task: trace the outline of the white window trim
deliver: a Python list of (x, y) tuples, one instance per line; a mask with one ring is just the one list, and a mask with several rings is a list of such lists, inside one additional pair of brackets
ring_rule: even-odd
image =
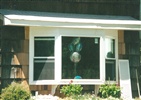
[[(30, 30), (29, 45), (30, 45), (29, 49), (30, 53), (29, 66), (29, 84), (34, 85), (45, 85), (62, 84), (67, 84), (71, 81), (69, 80), (73, 80), (73, 83), (76, 84), (93, 84), (91, 85), (97, 84), (101, 84), (105, 83), (105, 53), (103, 51), (105, 47), (104, 41), (105, 35), (105, 30), (97, 30), (89, 31), (91, 32), (86, 34), (82, 33), (76, 33), (76, 32), (69, 34), (71, 33), (64, 33), (67, 31), (61, 32), (59, 32), (57, 28), (54, 29), (52, 29), (56, 31), (54, 32), (47, 33), (43, 31), (43, 33), (38, 30), (36, 30), (36, 28), (33, 28), (33, 30), (31, 26), (32, 31), (32, 33)], [(62, 36), (68, 36), (91, 37), (100, 37), (100, 79), (80, 79), (82, 80), (74, 79), (61, 79), (62, 68), (61, 67), (62, 58), (61, 57), (62, 53), (61, 46)], [(33, 78), (33, 64), (34, 52), (33, 47), (34, 49), (34, 37), (37, 36), (51, 36), (55, 37), (55, 56), (54, 54), (55, 60), (55, 80), (42, 80), (34, 81)], [(117, 54), (117, 51), (115, 51), (115, 54)], [(117, 42), (116, 42), (116, 46), (117, 46)], [(115, 50), (117, 50), (117, 47), (116, 48)], [(117, 77), (116, 80), (118, 79)], [(117, 39), (115, 40), (117, 41)]]
[[(34, 69), (33, 64), (34, 60), (33, 62), (34, 59), (32, 58), (42, 58), (40, 57), (34, 57), (34, 37), (40, 37), (44, 36), (47, 37), (47, 36), (51, 37), (55, 37), (55, 41), (56, 39), (55, 35), (49, 34), (42, 34), (42, 35), (39, 33), (33, 33), (35, 34), (30, 34), (30, 38), (29, 43), (30, 47), (29, 48), (30, 53), (29, 56), (30, 54), (29, 64), (30, 68), (29, 66), (29, 84), (34, 85), (45, 85), (50, 84), (54, 84), (58, 83), (53, 80), (39, 80), (37, 81), (33, 80), (33, 76), (34, 78), (33, 73), (34, 70), (33, 67)], [(51, 58), (55, 58), (56, 60), (56, 55), (55, 57), (56, 53), (55, 51), (54, 57), (48, 57)], [(44, 58), (48, 58), (46, 57), (41, 57)], [(55, 79), (56, 81), (56, 77), (55, 75)], [(55, 66), (54, 69), (56, 70)], [(55, 70), (54, 74), (56, 72)]]
[[(115, 62), (115, 66), (116, 72), (115, 70), (116, 74), (116, 81), (114, 81), (110, 80), (110, 83), (116, 83), (114, 82), (118, 83), (118, 36), (107, 36), (106, 34), (105, 40), (107, 38), (116, 40), (115, 41), (115, 58), (107, 58), (105, 53), (105, 60), (115, 60), (116, 64)], [(105, 77), (106, 75), (106, 71), (105, 72)], [(107, 81), (109, 80), (104, 80)], [(105, 68), (106, 69), (106, 65)], [(106, 43), (106, 42), (105, 41), (105, 43)], [(106, 62), (105, 61), (105, 63), (106, 63)]]
[[(103, 64), (106, 62), (102, 59), (105, 58), (103, 56), (104, 54), (102, 50), (103, 50), (102, 47), (103, 49), (103, 44), (104, 44), (102, 35), (86, 35), (88, 34), (84, 35), (85, 34), (81, 35), (80, 33), (78, 34), (73, 34), (75, 35), (71, 34), (71, 36), (69, 35), (63, 35), (65, 34), (61, 35), (61, 40), (62, 38), (62, 36), (66, 36), (70, 37), (68, 36), (73, 37), (73, 36), (76, 37), (96, 37), (100, 38), (100, 79), (80, 79), (82, 80), (78, 79), (61, 79), (61, 83), (60, 81), (61, 84), (65, 84), (70, 82), (70, 80), (73, 80), (73, 83), (76, 84), (92, 84), (90, 85), (95, 84), (103, 84), (105, 81), (105, 73), (104, 75), (105, 71), (104, 72), (105, 68), (105, 64)], [(60, 58), (61, 60), (62, 63), (62, 58)], [(104, 63), (101, 62), (103, 62), (104, 61)], [(62, 73), (62, 70), (61, 71)]]

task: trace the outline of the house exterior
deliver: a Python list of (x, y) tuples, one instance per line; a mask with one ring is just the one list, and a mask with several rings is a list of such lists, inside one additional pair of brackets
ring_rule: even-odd
[[(28, 86), (32, 92), (38, 91), (40, 95), (41, 94), (48, 94), (52, 92), (51, 89), (52, 86), (58, 85), (55, 95), (62, 95), (58, 92), (61, 85), (68, 84), (72, 79), (74, 84), (80, 84), (84, 85), (86, 91), (92, 91), (96, 89), (100, 84), (103, 84), (107, 81), (114, 82), (118, 84), (120, 79), (118, 69), (119, 64), (118, 63), (119, 59), (128, 59), (129, 61), (132, 87), (132, 92), (134, 97), (138, 96), (138, 93), (136, 83), (136, 68), (138, 71), (138, 76), (140, 76), (140, 36), (139, 32), (140, 30), (141, 22), (138, 14), (132, 14), (132, 8), (130, 13), (124, 12), (126, 14), (112, 14), (105, 11), (105, 15), (101, 15), (96, 11), (92, 14), (90, 14), (90, 11), (84, 11), (83, 7), (85, 3), (86, 9), (89, 4), (90, 6), (90, 1), (84, 2), (75, 2), (75, 6), (81, 3), (82, 11), (80, 11), (88, 14), (79, 14), (73, 13), (72, 14), (73, 10), (69, 10), (63, 13), (63, 8), (59, 11), (54, 11), (48, 8), (47, 12), (29, 10), (28, 11), (23, 7), (19, 8), (19, 5), (23, 3), (27, 4), (27, 2), (1, 2), (0, 18), (1, 28), (1, 83), (2, 89), (9, 84), (14, 80), (20, 81), (24, 84)], [(70, 6), (72, 2), (69, 1), (60, 3), (59, 1), (54, 3), (50, 1), (52, 5), (64, 5), (68, 4)], [(125, 3), (137, 5), (134, 9), (139, 9), (138, 1), (130, 2)], [(4, 9), (7, 7), (5, 3), (11, 5), (11, 9)], [(104, 1), (102, 2), (98, 2), (96, 3), (102, 6)], [(118, 3), (110, 1), (114, 4)], [(124, 5), (124, 2), (119, 2)], [(28, 3), (36, 4), (32, 2)], [(108, 12), (114, 12), (113, 10)], [(140, 10), (134, 10), (137, 12)], [(96, 2), (91, 3), (95, 4)]]

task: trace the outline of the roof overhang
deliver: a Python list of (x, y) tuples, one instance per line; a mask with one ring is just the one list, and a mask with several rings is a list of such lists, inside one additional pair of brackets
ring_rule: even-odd
[(109, 29), (126, 30), (141, 30), (141, 21), (139, 20), (133, 19), (132, 17), (124, 16), (113, 16), (99, 15), (95, 15), (77, 14), (56, 13), (42, 12), (35, 12), (25, 11), (7, 10), (0, 10), (0, 24), (3, 25), (21, 26), (37, 26), (54, 27), (59, 27), (76, 28), (86, 28), (103, 29)]

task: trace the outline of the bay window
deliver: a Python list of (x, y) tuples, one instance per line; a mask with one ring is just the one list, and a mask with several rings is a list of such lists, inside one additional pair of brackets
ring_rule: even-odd
[[(107, 38), (104, 31), (99, 30), (101, 31), (86, 30), (88, 31), (81, 31), (81, 33), (73, 31), (66, 31), (60, 30), (60, 32), (59, 32), (55, 30), (50, 30), (44, 29), (43, 33), (40, 33), (41, 30), (36, 30), (35, 27), (32, 33), (31, 31), (30, 38), (30, 61), (29, 78), (30, 84), (44, 85), (53, 84), (67, 84), (71, 79), (76, 84), (101, 84), (105, 82), (105, 80), (117, 81), (116, 80), (117, 76), (116, 74), (117, 69), (116, 65), (117, 61), (116, 62), (117, 57), (116, 52), (117, 52), (115, 47), (117, 42), (115, 38)], [(87, 35), (86, 32), (90, 32)], [(97, 34), (93, 34), (94, 31)]]

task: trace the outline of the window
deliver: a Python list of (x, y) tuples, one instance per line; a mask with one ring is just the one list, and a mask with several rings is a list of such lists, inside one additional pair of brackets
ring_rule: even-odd
[(105, 39), (106, 47), (106, 57), (109, 58), (115, 58), (115, 40), (113, 39), (107, 38)]
[(63, 36), (62, 39), (62, 79), (100, 79), (100, 38), (90, 37), (67, 37)]
[[(106, 37), (107, 36), (111, 36), (111, 34), (105, 34), (110, 32), (108, 31), (102, 30), (70, 29), (63, 29), (57, 28), (57, 30), (54, 29), (56, 28), (40, 28), (36, 29), (36, 27), (32, 27), (30, 31), (31, 31), (30, 38), (30, 56), (29, 79), (29, 83), (33, 85), (39, 85), (60, 84), (65, 84), (69, 83), (72, 79), (75, 84), (90, 84), (101, 84), (105, 82), (105, 80), (111, 79), (109, 80), (114, 81), (118, 78), (116, 76), (117, 71), (116, 62), (117, 64), (116, 45), (117, 41), (116, 40), (117, 35), (112, 34), (112, 38)], [(116, 31), (109, 31), (113, 33)]]
[(106, 80), (110, 80), (115, 81), (116, 79), (116, 71), (115, 64), (116, 66), (115, 60), (106, 60)]
[(54, 78), (54, 37), (34, 37), (34, 51), (35, 49), (34, 54), (34, 74), (33, 72), (34, 76), (33, 74), (34, 78), (32, 79), (37, 80), (53, 80)]
[(106, 65), (106, 72), (105, 70), (106, 74), (106, 80), (108, 80), (115, 81), (116, 79), (116, 66), (115, 51), (115, 39), (110, 38), (106, 38), (105, 41), (106, 46), (105, 51), (106, 59), (105, 63), (106, 61), (105, 67)]

